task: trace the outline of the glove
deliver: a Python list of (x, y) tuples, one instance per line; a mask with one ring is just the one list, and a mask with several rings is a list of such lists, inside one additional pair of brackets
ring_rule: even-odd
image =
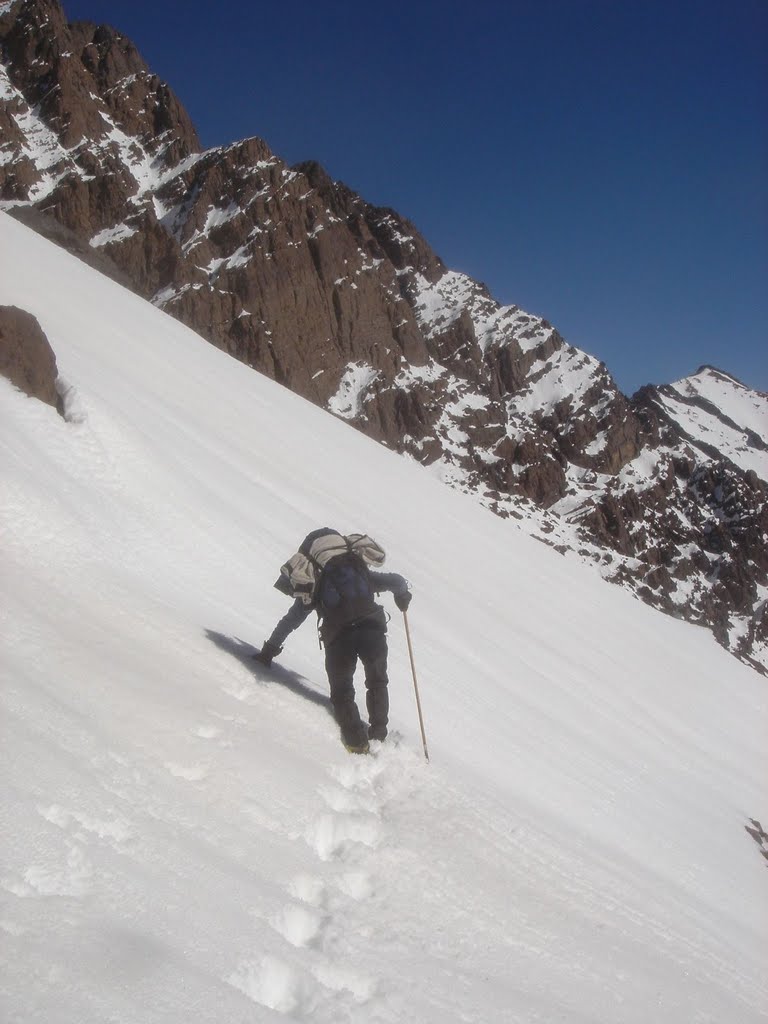
[(260, 650), (253, 655), (254, 659), (269, 667), (273, 659), (282, 652), (283, 648), (266, 641)]
[(401, 612), (406, 612), (412, 599), (412, 595), (410, 591), (406, 590), (406, 591), (394, 595), (394, 598), (396, 605)]

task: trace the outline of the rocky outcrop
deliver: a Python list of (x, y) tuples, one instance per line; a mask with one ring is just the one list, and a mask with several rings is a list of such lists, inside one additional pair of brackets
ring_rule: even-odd
[(56, 358), (47, 338), (35, 317), (25, 311), (13, 306), (0, 306), (0, 373), (27, 396), (37, 399), (56, 408), (60, 407), (56, 388), (57, 372)]
[(131, 287), (235, 357), (325, 408), (394, 450), (407, 454), (569, 557), (578, 557), (664, 611), (708, 624), (723, 643), (742, 657), (768, 662), (761, 588), (768, 583), (758, 546), (765, 543), (765, 405), (762, 397), (711, 367), (676, 385), (645, 389), (632, 398), (622, 395), (603, 364), (565, 341), (546, 320), (495, 301), (485, 286), (447, 268), (415, 227), (393, 210), (373, 206), (311, 162), (289, 168), (260, 138), (202, 152), (192, 124), (170, 89), (152, 74), (132, 44), (114, 29), (67, 22), (56, 0), (20, 0), (0, 7), (0, 206), (11, 211), (39, 210), (65, 230), (70, 248), (102, 260)]

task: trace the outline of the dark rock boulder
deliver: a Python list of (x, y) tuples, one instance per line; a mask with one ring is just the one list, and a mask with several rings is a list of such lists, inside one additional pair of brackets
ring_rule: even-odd
[(56, 388), (57, 370), (56, 357), (45, 334), (34, 316), (14, 306), (0, 306), (0, 373), (26, 395), (58, 408), (58, 396)]

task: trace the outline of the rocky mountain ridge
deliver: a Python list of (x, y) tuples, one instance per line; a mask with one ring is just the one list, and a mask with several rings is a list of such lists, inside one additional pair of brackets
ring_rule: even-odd
[(599, 361), (568, 344), (546, 320), (495, 301), (484, 286), (446, 267), (413, 225), (394, 211), (371, 205), (312, 162), (289, 168), (260, 138), (203, 151), (189, 117), (168, 86), (151, 73), (131, 42), (112, 28), (68, 21), (57, 0), (16, 0), (0, 3), (0, 207), (55, 223), (124, 276), (137, 291), (232, 355), (337, 415), (391, 448), (432, 467), (441, 477), (569, 556), (584, 559), (658, 608), (711, 627), (720, 642), (757, 667), (768, 664), (768, 519), (766, 450), (768, 398), (710, 367), (677, 384), (645, 388), (628, 399)]

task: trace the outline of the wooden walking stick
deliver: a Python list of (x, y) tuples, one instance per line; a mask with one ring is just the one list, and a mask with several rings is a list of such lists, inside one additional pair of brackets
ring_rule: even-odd
[(428, 752), (420, 700), (416, 673), (411, 640), (407, 614), (405, 610), (403, 613), (409, 655), (412, 672), (416, 702), (425, 758), (429, 762), (429, 756)]

